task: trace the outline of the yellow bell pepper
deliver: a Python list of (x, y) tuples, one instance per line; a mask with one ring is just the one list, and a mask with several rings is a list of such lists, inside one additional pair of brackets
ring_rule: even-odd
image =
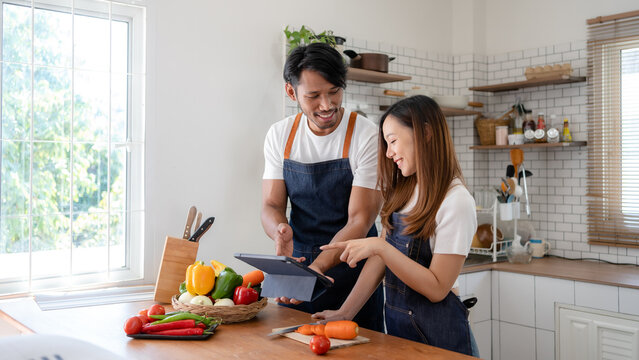
[(193, 282), (193, 270), (195, 266), (205, 264), (201, 261), (197, 261), (191, 265), (188, 266), (186, 272), (185, 280), (186, 284), (186, 288), (189, 293), (193, 295), (197, 295), (196, 294)]
[(195, 265), (192, 270), (192, 280), (195, 292), (199, 295), (205, 295), (209, 293), (213, 288), (215, 283), (215, 272), (213, 268), (209, 266), (203, 265)]
[(215, 276), (217, 277), (227, 266), (215, 260), (212, 260), (210, 261), (215, 271)]

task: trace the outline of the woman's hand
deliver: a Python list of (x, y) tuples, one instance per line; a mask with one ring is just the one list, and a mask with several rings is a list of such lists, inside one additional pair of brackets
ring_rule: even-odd
[(328, 244), (320, 247), (321, 250), (335, 249), (339, 249), (343, 250), (339, 260), (347, 263), (352, 268), (356, 267), (359, 261), (382, 253), (387, 245), (387, 243), (382, 237), (372, 237), (368, 238), (358, 239)]
[(326, 310), (324, 311), (312, 314), (311, 317), (312, 318), (316, 320), (322, 320), (322, 322), (342, 320), (349, 320), (353, 319), (348, 317), (339, 310)]

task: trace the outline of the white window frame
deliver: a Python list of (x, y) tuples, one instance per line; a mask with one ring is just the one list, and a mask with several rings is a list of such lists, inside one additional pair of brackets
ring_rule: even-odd
[[(25, 287), (24, 281), (0, 280), (0, 297), (11, 294), (32, 293), (41, 290), (85, 288), (100, 288), (116, 286), (138, 285), (148, 283), (144, 278), (144, 192), (145, 92), (146, 75), (145, 70), (146, 58), (146, 8), (121, 1), (83, 0), (44, 0), (40, 1), (0, 0), (0, 5), (13, 4), (45, 9), (70, 11), (72, 15), (78, 14), (85, 15), (98, 14), (103, 18), (108, 15), (109, 20), (126, 21), (129, 25), (128, 94), (127, 119), (128, 137), (125, 143), (115, 143), (109, 135), (108, 155), (110, 160), (112, 149), (123, 147), (127, 149), (126, 176), (127, 195), (125, 212), (127, 216), (125, 241), (126, 247), (125, 267), (121, 270), (112, 270), (108, 268), (103, 272), (36, 279), (32, 279), (31, 266), (29, 266), (28, 283)], [(71, 152), (75, 142), (71, 133), (70, 138)], [(2, 17), (0, 17), (0, 41), (2, 38)], [(32, 230), (30, 225), (29, 234), (29, 243), (31, 243)], [(109, 220), (111, 213), (110, 205), (107, 210)], [(27, 217), (34, 217), (30, 209)], [(34, 66), (33, 57), (28, 65)], [(105, 7), (109, 9), (107, 15), (103, 11)], [(72, 65), (71, 70), (81, 70)], [(34, 144), (34, 139), (30, 138), (30, 143)], [(109, 111), (109, 123), (112, 115)], [(33, 111), (30, 116), (33, 122)], [(110, 220), (108, 227), (110, 236)], [(73, 190), (72, 181), (70, 185)]]

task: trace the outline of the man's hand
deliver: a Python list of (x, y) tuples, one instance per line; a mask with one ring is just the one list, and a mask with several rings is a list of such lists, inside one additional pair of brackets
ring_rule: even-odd
[[(292, 304), (297, 305), (303, 303), (303, 301), (298, 300), (290, 298), (282, 297), (278, 297), (274, 299), (277, 302), (287, 304)], [(325, 275), (316, 267), (312, 265), (308, 266), (308, 267), (316, 272), (325, 276), (334, 283), (334, 279)], [(301, 258), (293, 258), (300, 262), (302, 262), (306, 259), (303, 257), (299, 257)]]
[(275, 242), (276, 248), (276, 255), (281, 256), (285, 256), (292, 257), (293, 251), (293, 231), (289, 224), (285, 223), (279, 223), (277, 229), (276, 233), (273, 238)]

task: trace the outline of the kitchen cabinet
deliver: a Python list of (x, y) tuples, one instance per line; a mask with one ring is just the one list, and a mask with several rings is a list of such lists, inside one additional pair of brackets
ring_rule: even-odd
[(473, 87), (469, 88), (469, 90), (487, 92), (501, 92), (513, 90), (517, 90), (522, 88), (535, 87), (549, 85), (564, 84), (580, 82), (585, 82), (587, 77), (563, 76), (565, 77), (533, 79), (521, 81), (498, 84)]

